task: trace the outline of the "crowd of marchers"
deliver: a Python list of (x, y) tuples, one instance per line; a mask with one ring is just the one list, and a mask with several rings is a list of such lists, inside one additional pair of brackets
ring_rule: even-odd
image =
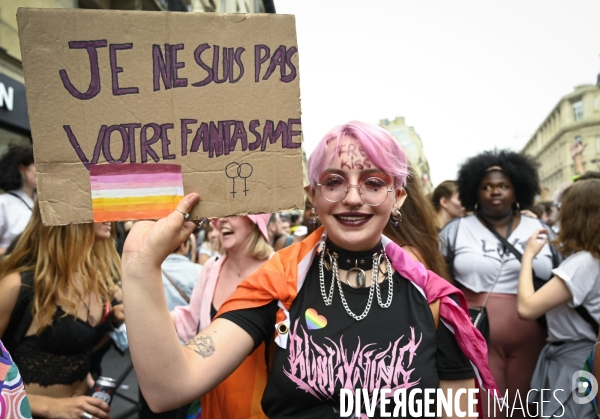
[[(306, 418), (339, 417), (340, 389), (448, 389), (475, 388), (506, 397), (509, 404), (526, 394), (523, 405), (539, 405), (545, 388), (565, 396), (544, 406), (544, 417), (596, 418), (595, 400), (582, 403), (572, 384), (574, 374), (600, 367), (594, 360), (600, 317), (600, 172), (582, 172), (583, 143), (573, 146), (574, 177), (548, 200), (542, 202), (538, 166), (530, 157), (505, 150), (486, 151), (464, 160), (455, 179), (441, 182), (430, 195), (425, 195), (399, 143), (381, 127), (352, 121), (328, 131), (309, 158), (305, 209), (279, 213), (220, 218), (196, 223), (186, 220), (190, 211), (203, 196), (189, 193), (169, 216), (161, 220), (44, 226), (36, 197), (36, 173), (32, 147), (13, 144), (0, 160), (0, 270), (0, 403), (18, 418), (109, 419), (111, 407), (102, 398), (92, 397), (92, 388), (102, 373), (101, 358), (114, 345), (131, 353), (140, 387), (140, 418)], [(480, 417), (533, 417), (530, 409), (490, 414), (488, 397), (481, 397)], [(351, 149), (360, 150), (362, 164), (348, 166), (343, 154)], [(368, 367), (374, 358), (399, 374), (382, 374)]]

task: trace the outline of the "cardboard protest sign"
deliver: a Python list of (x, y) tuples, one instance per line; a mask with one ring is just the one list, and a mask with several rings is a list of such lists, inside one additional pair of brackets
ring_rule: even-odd
[(285, 15), (259, 15), (53, 9), (19, 9), (17, 16), (37, 174), (39, 201), (44, 223), (50, 225), (99, 221), (157, 218), (171, 212), (183, 194), (199, 191), (202, 200), (191, 215), (192, 219), (248, 213), (271, 212), (303, 206), (299, 75), (294, 16)]

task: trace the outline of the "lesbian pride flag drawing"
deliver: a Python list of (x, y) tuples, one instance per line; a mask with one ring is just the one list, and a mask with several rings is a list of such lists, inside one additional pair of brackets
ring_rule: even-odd
[(173, 164), (106, 164), (89, 166), (94, 222), (149, 219), (154, 219), (164, 217), (174, 210), (183, 196), (183, 180), (180, 166)]

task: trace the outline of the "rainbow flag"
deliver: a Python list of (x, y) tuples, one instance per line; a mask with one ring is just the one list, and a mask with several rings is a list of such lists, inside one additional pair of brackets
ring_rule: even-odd
[(89, 166), (94, 222), (149, 219), (157, 219), (165, 216), (174, 210), (184, 194), (181, 166), (173, 164), (106, 164)]

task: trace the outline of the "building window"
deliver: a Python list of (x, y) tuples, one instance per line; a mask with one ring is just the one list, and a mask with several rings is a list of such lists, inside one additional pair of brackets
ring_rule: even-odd
[(583, 117), (583, 108), (582, 101), (580, 100), (572, 104), (574, 121), (578, 121), (582, 119)]

